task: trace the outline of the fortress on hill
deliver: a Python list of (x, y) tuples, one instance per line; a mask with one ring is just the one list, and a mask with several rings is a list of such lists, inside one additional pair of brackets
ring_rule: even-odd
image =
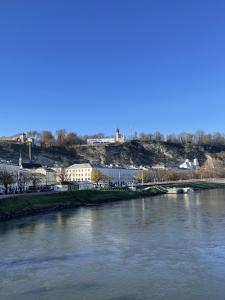
[(0, 142), (11, 142), (24, 144), (27, 143), (33, 143), (33, 139), (32, 138), (28, 138), (26, 134), (24, 133), (20, 133), (13, 136), (7, 137), (0, 137)]

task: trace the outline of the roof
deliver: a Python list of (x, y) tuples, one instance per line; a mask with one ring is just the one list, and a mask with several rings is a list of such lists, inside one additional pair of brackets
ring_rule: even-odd
[(90, 163), (82, 163), (74, 164), (68, 167), (67, 170), (70, 169), (80, 169), (91, 168), (106, 169), (123, 170), (121, 169), (125, 170), (136, 171), (140, 169), (129, 168), (125, 168), (117, 166), (108, 166), (102, 165), (96, 162), (92, 162)]
[(40, 168), (43, 166), (41, 164), (35, 163), (22, 163), (22, 168), (29, 169), (33, 169)]
[(92, 168), (92, 165), (89, 163), (83, 163), (81, 164), (74, 164), (68, 167), (67, 169), (71, 169), (69, 168), (73, 169), (88, 168)]

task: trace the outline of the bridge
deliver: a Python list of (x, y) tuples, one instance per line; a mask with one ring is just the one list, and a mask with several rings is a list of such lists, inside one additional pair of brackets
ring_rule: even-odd
[[(210, 184), (212, 185), (211, 188), (216, 187), (211, 184), (213, 184), (224, 185), (225, 188), (225, 179), (225, 178), (209, 178), (205, 179), (191, 179), (187, 180), (171, 181), (154, 182), (144, 183), (139, 183), (131, 185), (129, 187), (134, 190), (146, 190), (153, 188), (165, 193), (172, 194), (188, 193), (192, 192), (195, 188), (198, 188), (198, 183), (200, 184), (199, 185), (204, 183), (205, 185), (209, 185), (207, 188), (210, 188)], [(196, 187), (195, 185), (196, 182)]]
[(205, 179), (190, 179), (186, 180), (170, 181), (151, 182), (145, 183), (139, 183), (131, 185), (129, 186), (136, 187), (144, 187), (159, 186), (168, 185), (172, 184), (172, 185), (176, 184), (177, 185), (182, 184), (186, 183), (185, 184), (201, 183), (212, 183), (225, 184), (225, 178), (209, 178)]

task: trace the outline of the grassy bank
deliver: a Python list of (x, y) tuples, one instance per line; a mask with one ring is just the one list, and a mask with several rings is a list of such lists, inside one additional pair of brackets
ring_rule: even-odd
[(97, 205), (103, 203), (130, 199), (157, 195), (165, 193), (165, 187), (171, 188), (172, 187), (190, 187), (196, 190), (198, 190), (225, 188), (225, 184), (201, 182), (196, 182), (194, 183), (183, 183), (181, 184), (177, 183), (165, 185), (154, 187), (146, 191), (139, 192), (122, 190), (120, 191), (78, 191), (47, 194), (28, 194), (15, 197), (4, 198), (0, 199), (0, 221), (22, 216), (25, 216), (53, 210), (58, 210), (66, 208), (73, 208), (81, 206)]
[(148, 191), (141, 192), (125, 191), (78, 191), (58, 193), (47, 194), (23, 195), (19, 196), (0, 199), (0, 221), (17, 217), (22, 216), (30, 215), (42, 212), (45, 212), (53, 210), (58, 210), (66, 208), (70, 208), (88, 205), (95, 205), (115, 201), (125, 200), (147, 196), (151, 196), (161, 194), (164, 192), (154, 188), (152, 188)]

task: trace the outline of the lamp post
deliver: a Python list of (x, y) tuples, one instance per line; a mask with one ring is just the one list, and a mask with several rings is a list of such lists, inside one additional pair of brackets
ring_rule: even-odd
[(48, 178), (47, 179), (48, 173), (47, 168), (46, 170), (46, 192), (47, 190)]

